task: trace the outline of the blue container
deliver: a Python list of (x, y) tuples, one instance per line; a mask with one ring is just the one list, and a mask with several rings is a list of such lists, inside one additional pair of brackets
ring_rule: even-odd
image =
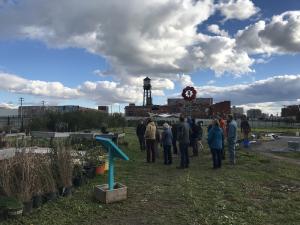
[(243, 143), (244, 147), (247, 148), (248, 148), (250, 144), (249, 140), (244, 140)]

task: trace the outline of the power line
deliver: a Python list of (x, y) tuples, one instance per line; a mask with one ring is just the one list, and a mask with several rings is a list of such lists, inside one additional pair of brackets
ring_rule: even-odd
[(22, 132), (24, 128), (23, 117), (23, 106), (24, 98), (22, 97), (19, 99), (20, 103), (20, 107), (21, 121), (21, 130)]

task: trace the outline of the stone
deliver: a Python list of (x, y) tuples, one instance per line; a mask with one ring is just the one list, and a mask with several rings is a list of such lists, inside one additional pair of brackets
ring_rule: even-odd
[(95, 186), (94, 191), (94, 195), (97, 200), (101, 202), (106, 204), (111, 203), (122, 201), (127, 199), (127, 187), (124, 185), (120, 183), (115, 183), (114, 189), (109, 191), (108, 184), (99, 185)]

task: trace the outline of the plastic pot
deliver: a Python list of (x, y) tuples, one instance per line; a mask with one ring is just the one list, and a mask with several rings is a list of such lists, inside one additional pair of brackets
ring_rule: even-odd
[(4, 209), (0, 208), (0, 222), (5, 220), (6, 218), (6, 211)]
[(105, 172), (105, 164), (101, 165), (97, 167), (96, 166), (95, 173), (97, 175), (103, 175)]
[(90, 167), (86, 167), (85, 169), (87, 177), (93, 179), (91, 178), (95, 178), (96, 174), (95, 171), (96, 173), (96, 167), (92, 166)]
[(83, 176), (76, 176), (78, 177), (74, 177), (73, 180), (73, 186), (76, 187), (80, 187), (83, 183)]
[(33, 205), (33, 200), (29, 200), (31, 201), (24, 202), (23, 205), (24, 205), (23, 210), (23, 215), (27, 215), (31, 213), (32, 213)]
[(64, 187), (62, 192), (62, 196), (64, 197), (68, 197), (72, 195), (72, 186), (68, 187)]
[(57, 193), (55, 192), (47, 192), (49, 193), (45, 193), (42, 198), (44, 203), (48, 202), (49, 201), (53, 201), (57, 199)]
[(35, 197), (34, 195), (32, 199), (33, 201), (33, 208), (37, 208), (41, 207), (42, 203), (42, 195), (35, 195)]

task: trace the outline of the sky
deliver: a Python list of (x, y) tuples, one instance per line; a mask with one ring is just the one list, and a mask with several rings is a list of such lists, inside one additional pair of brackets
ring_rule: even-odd
[(213, 97), (215, 102), (229, 100), (236, 106), (242, 106), (246, 110), (250, 108), (260, 108), (266, 113), (277, 114), (284, 105), (300, 104), (300, 0), (275, 1), (257, 0), (115, 0), (91, 0), (87, 1), (75, 0), (0, 0), (0, 107), (13, 108), (19, 105), (19, 98), (23, 96), (25, 105), (41, 105), (43, 100), (48, 105), (59, 105), (72, 104), (95, 108), (99, 105), (113, 105), (113, 110), (117, 111), (130, 103), (142, 104), (143, 95), (143, 79), (147, 76), (152, 79), (153, 104), (165, 104), (170, 97), (179, 97), (184, 86), (191, 85), (197, 89), (197, 97)]

